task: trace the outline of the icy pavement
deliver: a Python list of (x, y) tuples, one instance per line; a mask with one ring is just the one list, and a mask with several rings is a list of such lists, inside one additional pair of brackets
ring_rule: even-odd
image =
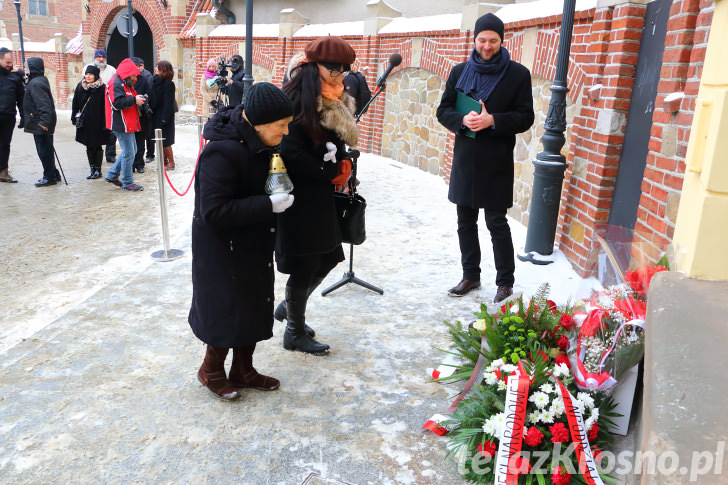
[[(315, 475), (344, 482), (362, 484), (464, 484), (446, 453), (445, 440), (419, 429), (433, 413), (445, 411), (457, 389), (427, 382), (425, 369), (438, 362), (449, 339), (443, 321), (471, 321), (481, 302), (490, 302), (495, 292), (489, 236), (482, 222), (483, 288), (462, 298), (450, 298), (445, 292), (461, 278), (454, 206), (447, 201), (447, 186), (441, 179), (386, 158), (363, 154), (359, 164), (360, 193), (367, 199), (367, 241), (353, 250), (356, 276), (385, 290), (383, 296), (351, 283), (323, 298), (318, 292), (310, 299), (308, 319), (321, 341), (332, 346), (329, 356), (317, 357), (285, 351), (281, 345), (283, 325), (276, 323), (273, 339), (259, 344), (254, 361), (259, 370), (282, 380), (280, 391), (268, 393), (246, 389), (241, 400), (229, 404), (214, 399), (195, 378), (205, 348), (191, 333), (186, 320), (191, 295), (189, 226), (193, 193), (181, 198), (168, 191), (171, 246), (186, 251), (181, 260), (154, 263), (150, 254), (162, 246), (156, 162), (134, 180), (146, 187), (142, 193), (125, 193), (102, 180), (89, 181), (84, 147), (74, 142), (68, 113), (60, 111), (56, 146), (70, 184), (44, 188), (33, 187), (41, 171), (31, 136), (15, 130), (9, 168), (20, 184), (0, 184), (1, 283), (0, 294), (0, 483), (134, 482), (299, 484)], [(572, 299), (581, 281), (559, 253), (555, 264), (542, 267), (516, 261), (516, 290), (530, 296), (543, 281), (552, 283), (551, 298), (562, 304)], [(189, 182), (197, 152), (197, 128), (180, 125), (174, 150), (178, 169), (169, 175), (180, 190)], [(346, 260), (329, 275), (321, 289), (339, 280), (350, 263)], [(522, 247), (526, 229), (511, 220), (516, 249)], [(277, 275), (276, 294), (282, 297), (285, 275)]]

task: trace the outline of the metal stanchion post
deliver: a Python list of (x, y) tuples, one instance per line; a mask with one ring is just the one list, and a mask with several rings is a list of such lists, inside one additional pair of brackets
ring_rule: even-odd
[(170, 249), (169, 245), (168, 222), (167, 207), (166, 207), (164, 167), (163, 158), (163, 147), (162, 143), (163, 139), (161, 129), (155, 129), (155, 147), (156, 153), (160, 155), (161, 159), (158, 165), (158, 178), (161, 214), (164, 249), (154, 252), (151, 256), (158, 261), (166, 262), (171, 261), (180, 257), (185, 253), (181, 250), (177, 249)]
[(201, 139), (202, 135), (203, 125), (202, 120), (202, 116), (197, 114), (198, 137), (197, 138), (198, 142)]

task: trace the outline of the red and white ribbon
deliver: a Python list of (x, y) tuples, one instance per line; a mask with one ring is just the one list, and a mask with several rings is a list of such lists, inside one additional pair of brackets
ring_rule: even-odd
[(499, 443), (496, 458), (494, 485), (517, 485), (519, 473), (518, 460), (522, 447), (530, 382), (530, 378), (520, 364), (517, 370), (510, 374), (507, 381), (505, 405), (504, 409), (506, 420), (506, 428), (503, 434), (499, 439)]
[(450, 417), (442, 414), (434, 414), (422, 427), (422, 429), (427, 429), (440, 436), (444, 435), (451, 431), (451, 427), (446, 425), (440, 424), (443, 422), (451, 418)]
[(564, 404), (570, 432), (575, 449), (579, 466), (579, 472), (589, 485), (603, 485), (602, 481), (589, 444), (586, 428), (584, 424), (581, 412), (574, 404), (575, 399), (561, 381), (555, 379), (559, 387)]
[(458, 367), (458, 362), (455, 356), (448, 353), (440, 364), (437, 368), (426, 368), (427, 375), (433, 379), (445, 378), (453, 375)]

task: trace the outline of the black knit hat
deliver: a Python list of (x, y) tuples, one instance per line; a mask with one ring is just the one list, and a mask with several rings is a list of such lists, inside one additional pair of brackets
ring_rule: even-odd
[(293, 106), (291, 101), (285, 93), (273, 84), (265, 82), (255, 83), (245, 94), (244, 111), (246, 117), (251, 125), (262, 125), (293, 116)]
[(98, 80), (100, 76), (100, 69), (94, 65), (88, 65), (85, 70), (84, 74), (88, 73), (92, 73), (95, 77)]
[(496, 32), (499, 36), (502, 42), (504, 39), (504, 25), (502, 21), (495, 15), (491, 13), (488, 13), (477, 19), (473, 32), (474, 32), (474, 40), (480, 32), (487, 30)]

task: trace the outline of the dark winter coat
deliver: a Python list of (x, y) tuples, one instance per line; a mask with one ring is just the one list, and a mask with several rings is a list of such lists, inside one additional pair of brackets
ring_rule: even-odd
[(139, 112), (136, 103), (136, 97), (137, 93), (133, 87), (126, 86), (124, 79), (139, 73), (138, 67), (128, 58), (122, 61), (106, 88), (105, 105), (105, 119), (107, 129), (121, 133), (134, 133), (141, 130), (141, 126), (139, 120)]
[(25, 88), (23, 82), (23, 72), (6, 70), (0, 67), (0, 114), (15, 117), (16, 112), (16, 108), (22, 119), (24, 115), (23, 108), (23, 101)]
[[(148, 70), (143, 69), (137, 77), (137, 81), (134, 85), (134, 89), (138, 95), (148, 95), (148, 100), (147, 102), (151, 108), (152, 87), (153, 75)], [(142, 114), (146, 113), (140, 109), (140, 115), (141, 131), (144, 132), (145, 137), (151, 137), (153, 133), (153, 126), (154, 122), (153, 117), (148, 118)]]
[(164, 140), (162, 146), (172, 146), (175, 142), (175, 126), (174, 122), (175, 114), (175, 85), (173, 81), (166, 80), (160, 76), (153, 77), (150, 99), (152, 103), (151, 106), (154, 112), (154, 121), (153, 125), (154, 129), (161, 129)]
[[(36, 135), (53, 135), (57, 121), (56, 116), (55, 106), (48, 79), (44, 75), (44, 63), (42, 58), (33, 57), (27, 60), (29, 71), (29, 80), (25, 88), (23, 105), (25, 126), (24, 131)], [(47, 127), (47, 131), (42, 129), (41, 126)]]
[(264, 191), (272, 151), (261, 142), (252, 126), (242, 118), (242, 106), (219, 112), (205, 125), (204, 135), (209, 141), (199, 158), (195, 176), (195, 197), (192, 233), (192, 273), (193, 293), (189, 322), (194, 334), (201, 340), (211, 346), (228, 348), (248, 346), (272, 337), (274, 286), (273, 253), (276, 221), (270, 198)]
[(513, 157), (516, 135), (529, 129), (534, 120), (533, 102), (530, 73), (527, 68), (517, 62), (511, 61), (504, 76), (485, 103), (486, 110), (494, 117), (494, 126), (477, 132), (475, 139), (466, 136), (462, 123), (464, 115), (455, 110), (457, 94), (455, 87), (466, 63), (459, 64), (451, 70), (437, 113), (437, 120), (449, 130), (456, 133), (448, 198), (453, 203), (474, 208), (484, 208), (490, 210), (503, 210), (511, 207), (513, 202), (514, 164)]
[(83, 110), (83, 126), (76, 129), (76, 141), (86, 146), (99, 146), (108, 144), (110, 132), (105, 127), (105, 112), (104, 99), (106, 86), (101, 79), (97, 79), (97, 81), (89, 85), (85, 80), (81, 81), (76, 87), (72, 101), (71, 116), (71, 122), (75, 124), (76, 115)]
[[(334, 188), (330, 180), (337, 175), (339, 170), (339, 162), (344, 156), (346, 142), (350, 147), (356, 144), (358, 133), (353, 117), (355, 107), (353, 98), (344, 92), (341, 97), (346, 102), (340, 103), (320, 98), (320, 109), (322, 124), (326, 130), (326, 137), (320, 144), (314, 144), (310, 137), (296, 121), (289, 124), (289, 134), (284, 137), (280, 147), (282, 157), (294, 187), (292, 193), (295, 197), (295, 204), (279, 215), (278, 222), (279, 233), (276, 245), (276, 258), (279, 272), (288, 273), (292, 270), (290, 257), (329, 253), (335, 250), (342, 251), (341, 246), (341, 234), (333, 200)], [(332, 142), (337, 146), (336, 163), (326, 162), (322, 158), (327, 153), (326, 142)]]
[(349, 73), (344, 79), (343, 83), (348, 94), (354, 98), (356, 102), (356, 115), (360, 114), (372, 96), (365, 77), (362, 73), (353, 71)]
[(236, 106), (242, 103), (244, 90), (244, 84), (243, 80), (245, 73), (244, 69), (242, 67), (232, 73), (230, 77), (232, 83), (227, 86), (228, 102), (230, 106)]

